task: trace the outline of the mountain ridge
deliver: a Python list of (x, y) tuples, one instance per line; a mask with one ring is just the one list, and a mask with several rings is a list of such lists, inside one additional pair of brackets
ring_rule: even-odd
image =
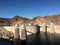
[(22, 24), (24, 23), (29, 24), (35, 24), (39, 25), (44, 23), (47, 24), (53, 23), (54, 24), (60, 25), (60, 14), (56, 14), (58, 15), (47, 16), (41, 17), (42, 16), (37, 16), (31, 19), (26, 18), (21, 16), (15, 16), (11, 18), (0, 18), (0, 26), (9, 26), (12, 25), (10, 26), (17, 24), (21, 25)]

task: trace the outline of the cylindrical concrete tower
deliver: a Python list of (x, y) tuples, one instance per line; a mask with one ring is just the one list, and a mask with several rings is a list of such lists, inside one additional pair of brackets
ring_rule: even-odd
[(20, 27), (20, 39), (22, 40), (26, 40), (27, 33), (26, 35), (26, 29), (25, 24), (22, 24)]

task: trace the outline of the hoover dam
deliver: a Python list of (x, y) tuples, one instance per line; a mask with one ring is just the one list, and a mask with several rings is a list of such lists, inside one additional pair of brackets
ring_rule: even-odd
[[(14, 42), (14, 43), (17, 42), (19, 42), (20, 43), (22, 39), (24, 41), (31, 44), (31, 45), (34, 45), (32, 44), (31, 43), (33, 42), (35, 44), (35, 40), (37, 40), (36, 43), (40, 43), (38, 44), (43, 43), (43, 44), (47, 43), (51, 44), (55, 43), (59, 44), (60, 42), (60, 25), (59, 21), (60, 15), (58, 15), (54, 16), (56, 15), (52, 16), (40, 17), (39, 16), (32, 19), (32, 20), (22, 17), (16, 16), (10, 19), (6, 18), (0, 18), (0, 38), (7, 39)], [(56, 20), (56, 18), (57, 18), (57, 19)], [(39, 38), (38, 39), (38, 37), (39, 37)], [(16, 40), (17, 38), (17, 41)], [(39, 40), (40, 40), (40, 41), (39, 42)], [(28, 44), (28, 45), (29, 45), (30, 44)]]
[[(0, 27), (0, 31), (1, 31), (1, 29), (4, 29), (4, 30), (2, 30), (2, 32), (0, 32), (0, 38), (5, 38), (5, 39), (13, 40), (13, 39), (18, 39), (19, 38), (20, 40), (26, 40), (27, 41), (28, 38), (26, 37), (30, 35), (36, 34), (39, 33), (40, 36), (40, 39), (44, 44), (47, 40), (49, 43), (54, 43), (56, 41), (56, 42), (59, 42), (60, 41), (60, 25), (55, 25), (51, 23), (50, 25), (45, 25), (45, 24), (43, 24), (38, 26), (38, 25), (32, 25), (30, 24), (30, 25), (23, 24), (18, 26), (18, 25), (15, 25), (15, 26), (2, 26), (2, 27)], [(11, 34), (6, 34), (5, 35), (4, 34), (2, 35), (3, 31), (6, 30), (4, 33), (6, 33), (6, 31), (8, 31), (11, 32)], [(7, 35), (10, 35), (10, 36), (7, 36)], [(31, 38), (30, 36), (29, 38)]]

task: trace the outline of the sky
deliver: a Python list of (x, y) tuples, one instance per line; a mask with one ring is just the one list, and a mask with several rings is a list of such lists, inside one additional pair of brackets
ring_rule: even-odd
[(45, 16), (50, 15), (60, 14), (60, 0), (0, 0), (0, 17), (11, 18), (17, 15), (20, 16), (22, 16), (28, 18), (32, 18), (38, 16), (43, 16), (41, 17)]

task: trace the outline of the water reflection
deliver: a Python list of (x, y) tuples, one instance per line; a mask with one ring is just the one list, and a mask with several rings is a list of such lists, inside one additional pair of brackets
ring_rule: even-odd
[[(48, 32), (46, 35), (45, 33), (43, 32), (35, 34), (34, 34), (27, 36), (27, 40), (22, 41), (22, 39), (20, 43), (20, 44), (19, 43), (15, 44), (14, 43), (13, 41), (8, 40), (0, 38), (0, 45), (55, 45), (60, 45), (60, 34), (55, 33), (55, 35)], [(45, 43), (44, 40), (45, 39), (41, 38), (41, 33), (43, 37), (45, 38), (46, 37)], [(44, 37), (44, 33), (45, 35), (45, 37)], [(50, 35), (47, 35), (48, 34)], [(43, 39), (43, 40), (42, 41), (42, 39)]]
[(0, 45), (16, 45), (13, 43), (14, 42), (7, 39), (0, 38)]
[[(45, 32), (41, 32), (42, 34), (43, 37), (45, 38), (46, 38), (45, 43), (43, 38), (43, 40), (42, 40), (40, 33), (27, 36), (27, 44), (25, 45), (60, 45), (60, 34), (54, 33), (56, 34), (53, 34), (49, 33), (48, 31), (46, 35)], [(43, 35), (44, 33), (45, 35), (45, 37)], [(49, 34), (49, 35), (48, 36), (48, 34)]]

